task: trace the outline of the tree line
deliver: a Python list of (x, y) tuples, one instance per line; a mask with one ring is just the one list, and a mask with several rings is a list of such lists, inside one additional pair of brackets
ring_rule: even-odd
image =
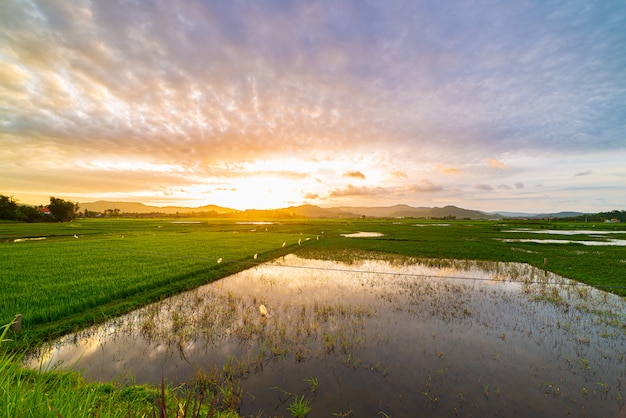
[(58, 198), (50, 197), (50, 203), (46, 206), (37, 206), (21, 205), (11, 196), (0, 195), (0, 219), (5, 220), (12, 220), (26, 222), (44, 222), (49, 221), (64, 222), (73, 220), (77, 217), (79, 207), (78, 203), (73, 202)]

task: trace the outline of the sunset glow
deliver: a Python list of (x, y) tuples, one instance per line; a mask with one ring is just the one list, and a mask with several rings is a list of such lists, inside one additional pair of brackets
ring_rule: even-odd
[(569, 210), (594, 212), (626, 208), (626, 4), (619, 2), (461, 2), (409, 1), (217, 2), (201, 0), (162, 2), (105, 2), (45, 0), (5, 0), (0, 5), (0, 192), (23, 203), (44, 205), (51, 195), (79, 202), (101, 200), (136, 201), (151, 205), (198, 206), (212, 204), (238, 209), (283, 207), (306, 204), (323, 206), (454, 205), (477, 210), (543, 212)]

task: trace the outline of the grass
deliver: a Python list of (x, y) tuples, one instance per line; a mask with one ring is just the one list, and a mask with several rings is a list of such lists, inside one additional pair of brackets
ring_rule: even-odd
[(291, 414), (295, 418), (302, 418), (306, 417), (311, 410), (311, 406), (310, 408), (309, 402), (303, 395), (299, 396), (296, 396), (290, 405), (288, 409)]
[[(361, 219), (353, 220), (293, 220), (267, 225), (253, 225), (221, 220), (182, 221), (155, 219), (85, 219), (70, 223), (31, 224), (8, 222), (0, 223), (0, 267), (3, 273), (0, 279), (4, 297), (0, 302), (0, 323), (9, 323), (19, 312), (23, 317), (24, 331), (17, 342), (22, 346), (28, 346), (127, 312), (157, 300), (226, 276), (260, 262), (294, 251), (306, 255), (351, 259), (355, 250), (396, 254), (425, 258), (523, 262), (622, 295), (626, 295), (626, 279), (622, 273), (626, 263), (625, 247), (591, 247), (580, 244), (547, 244), (501, 241), (513, 238), (555, 238), (547, 235), (507, 232), (515, 228), (552, 229), (607, 229), (625, 232), (611, 237), (625, 239), (626, 231), (620, 224), (599, 224), (594, 227), (585, 223), (538, 222), (448, 221), (444, 227), (440, 221), (424, 221), (408, 220)], [(362, 239), (346, 238), (340, 235), (358, 231), (382, 232), (383, 237)], [(13, 242), (20, 239), (46, 237), (45, 240)], [(566, 237), (574, 240), (590, 238), (576, 235)]]
[[(18, 313), (22, 314), (25, 332), (19, 337), (23, 345), (33, 344), (137, 308), (153, 301), (190, 289), (249, 267), (254, 262), (260, 262), (289, 252), (303, 235), (289, 231), (273, 230), (253, 232), (248, 224), (246, 230), (235, 224), (222, 226), (221, 231), (216, 224), (179, 224), (127, 220), (118, 222), (84, 221), (84, 225), (76, 224), (56, 224), (57, 230), (50, 229), (50, 224), (43, 224), (48, 235), (46, 240), (14, 242), (18, 224), (0, 225), (0, 250), (3, 256), (0, 263), (3, 273), (0, 279), (4, 297), (0, 301), (0, 323), (7, 323)], [(23, 224), (24, 232), (20, 237), (39, 236), (31, 224)]]

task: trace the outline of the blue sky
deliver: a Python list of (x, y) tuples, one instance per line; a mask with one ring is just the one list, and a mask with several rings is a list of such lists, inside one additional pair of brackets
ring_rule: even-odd
[(50, 195), (75, 201), (124, 200), (162, 206), (215, 204), (239, 209), (282, 207), (307, 203), (323, 206), (355, 205), (386, 206), (401, 203), (416, 206), (455, 205), (478, 210), (539, 212), (569, 210), (592, 212), (626, 208), (626, 3), (619, 1), (337, 1), (118, 1), (4, 0), (0, 8), (0, 193), (30, 204), (46, 203)]

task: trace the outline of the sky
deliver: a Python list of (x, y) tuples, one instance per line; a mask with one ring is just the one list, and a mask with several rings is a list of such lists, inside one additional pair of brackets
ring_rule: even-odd
[(80, 203), (99, 200), (132, 201), (157, 206), (175, 205), (195, 207), (210, 204), (239, 209), (266, 209), (311, 204), (323, 207), (408, 205), (434, 207), (449, 205), (484, 211), (544, 212), (626, 210), (626, 2), (617, 0), (529, 1), (489, 0), (323, 0), (317, 1), (207, 0), (1, 0), (0, 11), (0, 193), (25, 204), (47, 204), (50, 195)]

